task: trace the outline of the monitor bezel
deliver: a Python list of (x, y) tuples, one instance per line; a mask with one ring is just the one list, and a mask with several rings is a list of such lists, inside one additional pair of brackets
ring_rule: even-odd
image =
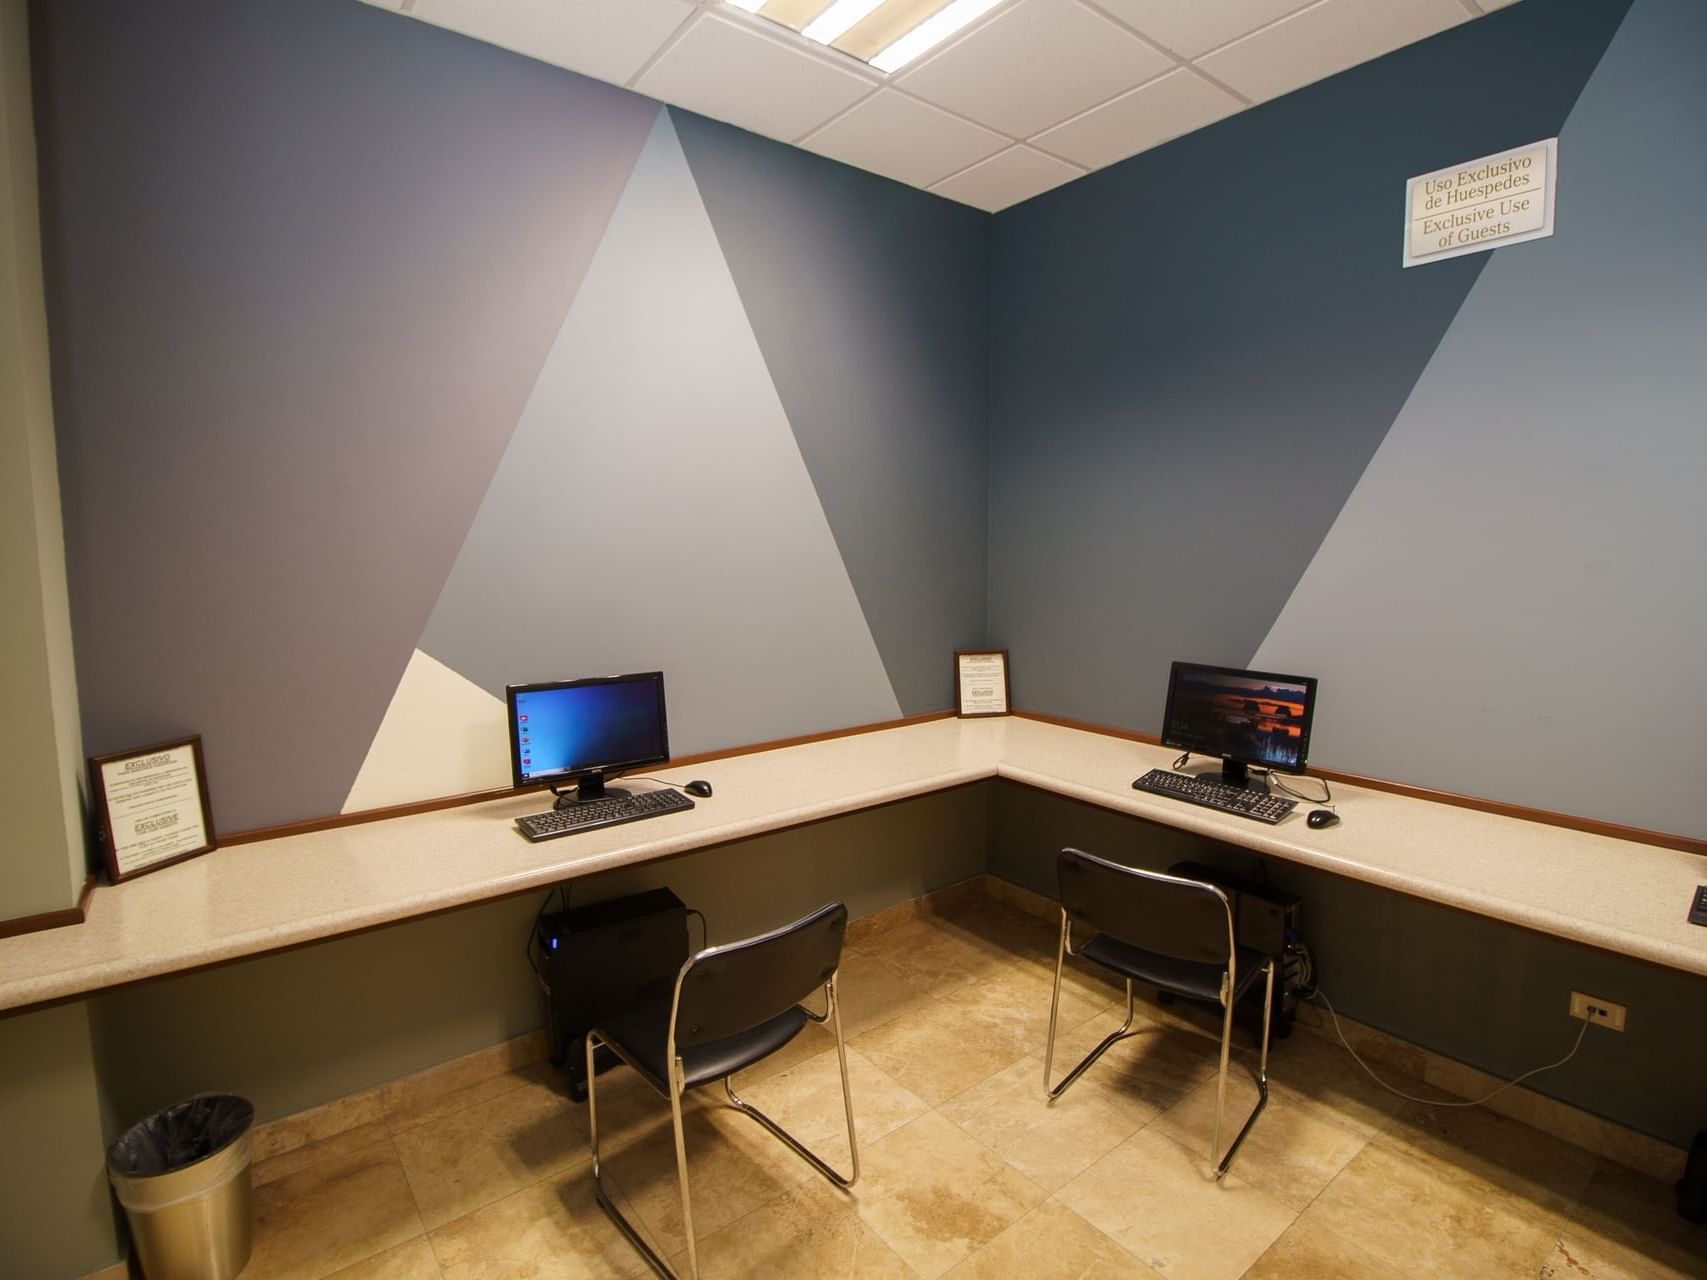
[[(518, 790), (550, 788), (592, 777), (610, 778), (630, 770), (665, 763), (670, 759), (663, 672), (653, 671), (555, 681), (507, 684), (505, 692), (512, 784)], [(523, 776), (521, 762), (522, 757), (516, 703), (518, 695), (613, 684), (619, 683), (650, 683), (655, 687), (660, 754), (621, 761), (592, 763), (579, 768), (542, 775)]]
[[(1162, 745), (1206, 758), (1233, 762), (1249, 767), (1295, 776), (1307, 773), (1318, 683), (1317, 677), (1199, 663), (1173, 661), (1171, 668), (1160, 738)], [(1215, 753), (1170, 737), (1175, 698), (1185, 672), (1202, 672), (1214, 675), (1243, 677), (1305, 686), (1305, 706), (1300, 741), (1300, 758), (1297, 767), (1281, 767), (1248, 755)]]

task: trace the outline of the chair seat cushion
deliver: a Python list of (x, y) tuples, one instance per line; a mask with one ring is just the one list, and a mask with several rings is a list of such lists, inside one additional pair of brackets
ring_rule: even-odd
[[(797, 1035), (808, 1020), (806, 1012), (797, 1005), (746, 1031), (682, 1051), (686, 1087), (690, 1088), (726, 1078), (781, 1049)], [(596, 1032), (649, 1079), (654, 1088), (667, 1096), (669, 1073), (665, 1052), (670, 1008), (668, 1000), (638, 1006), (605, 1019)]]
[[(1096, 934), (1078, 948), (1082, 957), (1136, 982), (1190, 998), (1219, 1003), (1223, 967), (1215, 964), (1182, 960), (1146, 950), (1104, 934)], [(1236, 1001), (1262, 973), (1267, 957), (1255, 949), (1239, 946), (1236, 950), (1237, 990), (1233, 993)]]

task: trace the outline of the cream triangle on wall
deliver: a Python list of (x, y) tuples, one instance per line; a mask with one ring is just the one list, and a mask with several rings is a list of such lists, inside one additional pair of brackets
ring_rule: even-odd
[(436, 797), (506, 786), (510, 783), (504, 702), (418, 648), (413, 653), (340, 812), (349, 813)]

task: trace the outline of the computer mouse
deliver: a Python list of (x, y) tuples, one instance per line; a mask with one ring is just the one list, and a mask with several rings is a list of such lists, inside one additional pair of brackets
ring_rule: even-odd
[(1340, 820), (1339, 816), (1334, 811), (1327, 809), (1316, 809), (1309, 813), (1306, 820), (1309, 828), (1316, 829), (1323, 828), (1338, 824)]
[(684, 785), (683, 790), (690, 795), (702, 798), (707, 798), (713, 795), (712, 785), (706, 780), (691, 780)]

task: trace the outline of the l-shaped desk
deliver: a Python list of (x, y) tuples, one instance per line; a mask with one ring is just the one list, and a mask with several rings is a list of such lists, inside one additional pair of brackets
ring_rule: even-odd
[(85, 923), (0, 941), (0, 1011), (22, 1010), (164, 975), (297, 946), (993, 778), (1002, 778), (1382, 887), (1682, 971), (1707, 976), (1707, 931), (1684, 918), (1694, 885), (1707, 881), (1707, 857), (1373, 789), (1335, 784), (1342, 824), (1318, 831), (1305, 826), (1306, 803), (1275, 827), (1133, 791), (1130, 779), (1171, 759), (1171, 751), (1085, 730), (1014, 716), (986, 719), (940, 719), (707, 761), (669, 772), (709, 779), (716, 794), (688, 812), (531, 845), (513, 827), (513, 818), (542, 807), (538, 793), (229, 847), (93, 894)]

